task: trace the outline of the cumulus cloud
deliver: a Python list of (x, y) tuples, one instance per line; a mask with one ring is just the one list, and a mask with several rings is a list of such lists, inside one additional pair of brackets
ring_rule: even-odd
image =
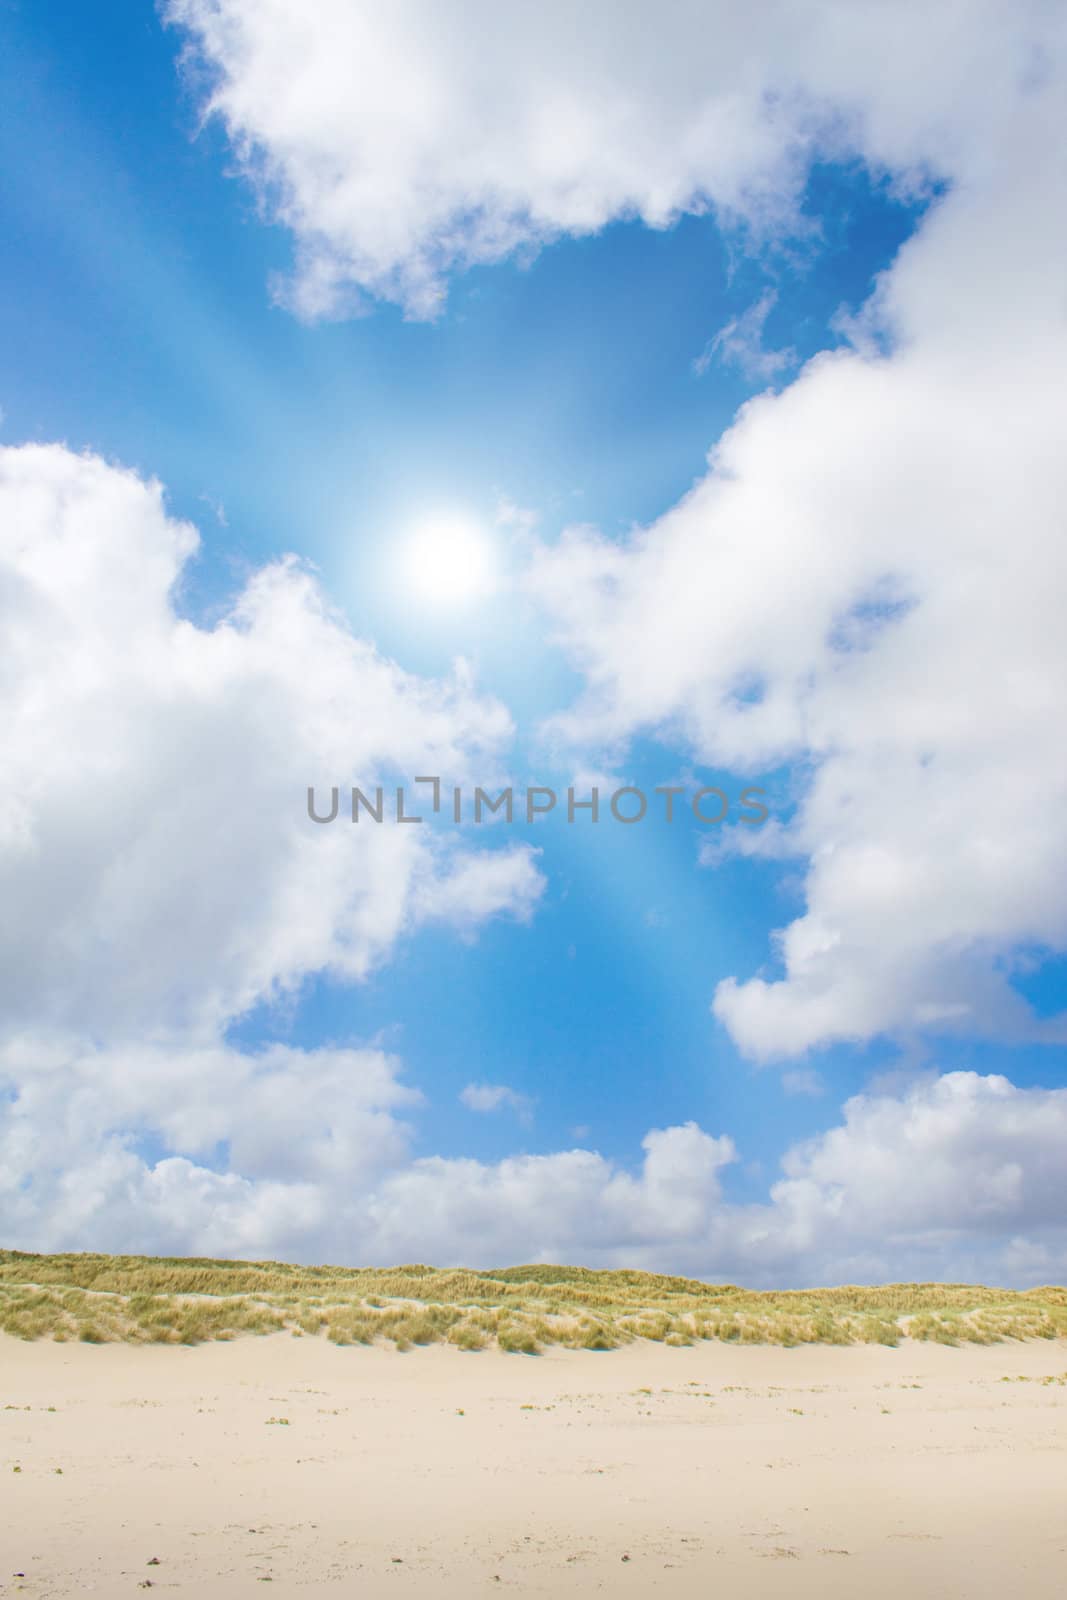
[(845, 1104), (843, 1124), (789, 1151), (783, 1161), (784, 1178), (771, 1188), (771, 1204), (754, 1223), (769, 1228), (756, 1248), (786, 1250), (798, 1261), (818, 1262), (825, 1273), (868, 1278), (1025, 1277), (1029, 1282), (1048, 1281), (1067, 1266), (1067, 1090), (1019, 1089), (1003, 1076), (957, 1072), (916, 1084), (901, 1094), (861, 1094)]
[(196, 530), (168, 515), (159, 484), (56, 445), (0, 449), (0, 719), (5, 767), (0, 819), (0, 1198), (5, 1238), (41, 1245), (253, 1253), (301, 1251), (316, 1239), (343, 1258), (365, 1186), (407, 1159), (410, 1129), (404, 1115), (422, 1096), (400, 1081), (398, 1063), (375, 1048), (243, 1051), (225, 1042), (226, 1028), (253, 1005), (293, 993), (310, 973), (357, 981), (388, 958), (398, 940), (431, 919), (470, 934), (494, 915), (530, 916), (544, 884), (528, 846), (466, 851), (461, 836), (387, 821), (317, 825), (306, 813), (307, 784), (344, 788), (429, 770), (458, 783), (498, 779), (512, 724), (502, 705), (478, 694), (465, 667), (447, 682), (412, 677), (353, 635), (311, 574), (290, 558), (257, 571), (212, 627), (197, 626), (179, 611), (182, 572), (197, 550)]
[(713, 1137), (692, 1123), (648, 1133), (641, 1167), (633, 1174), (587, 1149), (513, 1158), (494, 1164), (436, 1158), (419, 1160), (389, 1175), (369, 1202), (378, 1259), (405, 1259), (417, 1248), (434, 1260), (501, 1263), (522, 1260), (550, 1260), (680, 1271), (757, 1285), (966, 1277), (1029, 1283), (1053, 1279), (1067, 1267), (1067, 1090), (1020, 1089), (1001, 1077), (962, 1072), (915, 1084), (900, 1094), (864, 1094), (847, 1102), (841, 1124), (788, 1151), (764, 1204), (733, 1204), (723, 1194), (722, 1174), (739, 1156), (730, 1137)]
[(714, 212), (759, 233), (794, 226), (807, 166), (815, 155), (856, 154), (914, 186), (937, 164), (964, 162), (984, 119), (1024, 75), (1040, 75), (1051, 12), (1042, 5), (899, 3), (771, 0), (758, 8), (675, 0), (651, 8), (640, 0), (548, 0), (534, 8), (471, 0), (461, 8), (411, 0), (375, 7), (346, 0), (164, 0), (163, 16), (182, 30), (197, 83), (207, 80), (203, 112), (222, 119), (241, 167), (271, 214), (295, 235), (298, 265), (286, 297), (302, 315), (339, 314), (369, 295), (396, 301), (417, 317), (435, 313), (449, 272), (531, 250), (560, 235), (588, 234), (621, 217), (663, 228), (683, 213)]
[(432, 1259), (495, 1260), (581, 1260), (587, 1264), (640, 1260), (651, 1249), (663, 1260), (703, 1229), (720, 1194), (719, 1170), (736, 1158), (733, 1143), (728, 1137), (713, 1138), (693, 1123), (649, 1132), (643, 1141), (644, 1158), (636, 1176), (592, 1151), (582, 1149), (508, 1158), (496, 1164), (437, 1157), (421, 1159), (390, 1176), (370, 1202), (381, 1259), (402, 1259), (417, 1239)]
[[(680, 503), (622, 545), (580, 528), (536, 557), (530, 579), (586, 681), (584, 698), (552, 728), (587, 754), (647, 732), (685, 743), (700, 761), (755, 773), (792, 762), (801, 798), (792, 822), (734, 842), (752, 854), (792, 854), (805, 862), (805, 913), (778, 934), (767, 971), (720, 982), (713, 1007), (741, 1048), (756, 1059), (784, 1058), (833, 1041), (951, 1027), (982, 1035), (1063, 1039), (1064, 1019), (1038, 1020), (1011, 984), (1019, 960), (1067, 948), (1067, 748), (1052, 732), (1063, 719), (1067, 645), (1061, 617), (1067, 574), (1061, 526), (1067, 479), (1061, 429), (1067, 317), (1059, 264), (1067, 244), (1067, 172), (1061, 135), (1067, 79), (1062, 18), (1026, 10), (1010, 14), (1015, 43), (999, 66), (989, 61), (932, 122), (923, 112), (934, 68), (922, 66), (913, 98), (896, 106), (911, 140), (889, 138), (878, 94), (868, 101), (868, 129), (882, 129), (886, 160), (924, 153), (949, 184), (855, 322), (853, 346), (816, 357), (782, 393), (752, 399), (711, 454), (708, 473)], [(1045, 22), (1025, 73), (1018, 54), (1039, 14)], [(976, 10), (957, 10), (981, 34)]]
[(65, 1038), (27, 1035), (9, 1041), (0, 1054), (0, 1083), (11, 1099), (0, 1125), (0, 1194), (7, 1243), (24, 1248), (121, 1248), (136, 1251), (384, 1262), (416, 1258), (489, 1263), (530, 1257), (557, 1259), (690, 1240), (719, 1195), (717, 1171), (735, 1155), (730, 1139), (713, 1139), (693, 1125), (650, 1132), (636, 1177), (588, 1149), (510, 1158), (496, 1164), (411, 1155), (412, 1122), (423, 1096), (402, 1082), (399, 1063), (376, 1048), (299, 1050), (274, 1045), (254, 1055), (225, 1046), (97, 1048)]
[(723, 1175), (739, 1157), (734, 1142), (689, 1123), (648, 1132), (636, 1171), (583, 1147), (492, 1162), (411, 1155), (422, 1096), (404, 1082), (398, 1061), (375, 1048), (300, 1050), (275, 1045), (253, 1056), (225, 1047), (107, 1050), (63, 1039), (22, 1036), (0, 1051), (0, 1084), (11, 1096), (0, 1130), (0, 1197), (7, 1244), (30, 1249), (90, 1248), (388, 1264), (402, 1259), (485, 1266), (536, 1260), (681, 1272), (757, 1286), (943, 1278), (1025, 1284), (1061, 1280), (1067, 1266), (1067, 1090), (1019, 1089), (1005, 1079), (961, 1072), (848, 1101), (840, 1124), (788, 1151), (764, 1203), (736, 1204), (723, 1193)]
[(450, 682), (414, 678), (352, 635), (311, 574), (289, 559), (257, 571), (214, 627), (197, 627), (174, 608), (182, 570), (197, 549), (194, 529), (167, 516), (159, 485), (55, 445), (0, 450), (0, 620), (5, 640), (0, 689), (6, 776), (0, 821), (0, 1003), (6, 1027), (78, 1027), (108, 1040), (165, 1033), (210, 1037), (253, 1004), (294, 989), (309, 972), (357, 980), (386, 958), (400, 936), (431, 917), (469, 929), (499, 913), (529, 916), (544, 883), (526, 846), (471, 853), (428, 826), (309, 821), (306, 786), (371, 785), (390, 772), (406, 777), (423, 770), (482, 780), (499, 769), (512, 724), (502, 705), (477, 693), (463, 672)]
[(401, 1081), (396, 1059), (375, 1048), (301, 1050), (275, 1044), (253, 1055), (222, 1044), (132, 1043), (108, 1047), (68, 1036), (34, 1033), (8, 1038), (0, 1052), (0, 1081), (10, 1098), (0, 1123), (0, 1201), (6, 1237), (30, 1248), (65, 1248), (255, 1256), (303, 1253), (317, 1245), (346, 1260), (345, 1233), (357, 1227), (356, 1209), (368, 1183), (407, 1158), (411, 1128), (404, 1114), (422, 1103), (422, 1095)]

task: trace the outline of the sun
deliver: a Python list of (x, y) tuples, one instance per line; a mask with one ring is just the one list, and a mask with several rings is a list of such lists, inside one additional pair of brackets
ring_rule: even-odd
[(428, 517), (408, 539), (402, 554), (404, 587), (426, 605), (445, 608), (469, 604), (486, 597), (495, 586), (496, 577), (493, 545), (484, 530), (473, 518), (458, 515), (443, 515)]

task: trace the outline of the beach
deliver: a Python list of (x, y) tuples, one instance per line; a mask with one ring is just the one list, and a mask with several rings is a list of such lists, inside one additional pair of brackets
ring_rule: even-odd
[(689, 1600), (722, 1592), (744, 1596), (1061, 1595), (1067, 1587), (1067, 1341), (1042, 1340), (956, 1348), (906, 1341), (899, 1346), (735, 1346), (710, 1340), (679, 1349), (643, 1341), (609, 1352), (554, 1349), (536, 1357), (434, 1346), (402, 1353), (277, 1334), (186, 1348), (21, 1341), (0, 1335), (0, 1594), (117, 1596), (145, 1590), (203, 1596), (289, 1595), (650, 1594)]

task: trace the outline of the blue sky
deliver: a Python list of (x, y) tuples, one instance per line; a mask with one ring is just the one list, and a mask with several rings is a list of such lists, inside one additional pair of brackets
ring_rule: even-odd
[[(806, 918), (841, 949), (879, 926), (818, 910), (812, 876), (834, 841), (805, 798), (838, 759), (857, 795), (898, 770), (868, 753), (862, 772), (834, 718), (838, 684), (893, 647), (866, 643), (830, 669), (815, 655), (789, 683), (826, 678), (828, 699), (801, 712), (805, 734), (729, 746), (699, 720), (716, 704), (709, 677), (639, 710), (626, 665), (656, 629), (670, 645), (672, 621), (634, 530), (661, 528), (664, 551), (708, 482), (708, 455), (726, 435), (741, 453), (723, 477), (755, 482), (780, 403), (795, 383), (796, 485), (809, 462), (823, 474), (818, 502), (860, 544), (863, 514), (846, 502), (855, 464), (833, 462), (851, 423), (829, 429), (816, 387), (856, 368), (860, 383), (923, 350), (923, 295), (943, 282), (934, 252), (975, 180), (955, 149), (977, 136), (962, 110), (960, 138), (922, 152), (922, 173), (895, 161), (896, 124), (883, 152), (857, 138), (815, 140), (798, 171), (774, 169), (784, 213), (769, 227), (722, 202), (682, 204), (668, 226), (649, 226), (640, 184), (600, 222), (536, 234), (494, 258), (437, 263), (446, 288), (434, 316), (379, 286), (403, 254), (359, 278), (360, 315), (296, 316), (278, 285), (300, 270), (299, 235), (241, 167), (240, 142), (219, 116), (203, 118), (205, 82), (242, 70), (212, 52), (210, 6), (175, 6), (182, 30), (126, 0), (91, 15), (76, 5), (6, 3), (0, 16), (0, 161), (5, 172), (0, 292), (2, 444), (57, 443), (163, 484), (167, 517), (194, 522), (202, 539), (174, 594), (177, 616), (210, 633), (256, 574), (290, 551), (309, 565), (345, 628), (411, 674), (446, 679), (459, 655), (515, 723), (503, 760), (520, 785), (607, 769), (644, 788), (675, 780), (767, 785), (777, 823), (795, 829), (782, 852), (701, 863), (698, 826), (515, 826), (506, 847), (536, 845), (537, 903), (507, 906), (475, 926), (414, 918), (363, 975), (311, 957), (250, 986), (214, 1019), (215, 1046), (251, 1061), (276, 1044), (298, 1052), (387, 1050), (426, 1103), (411, 1114), (404, 1161), (499, 1163), (582, 1148), (619, 1173), (638, 1174), (646, 1132), (694, 1124), (737, 1149), (717, 1179), (722, 1207), (765, 1207), (783, 1156), (804, 1141), (829, 1138), (850, 1095), (914, 1119), (945, 1074), (1005, 1075), (1019, 1094), (1067, 1092), (1064, 1045), (1039, 1027), (1067, 1003), (1053, 912), (963, 916), (927, 955), (902, 941), (887, 980), (916, 988), (911, 1013), (865, 999), (790, 1047), (714, 1000), (727, 980), (798, 986), (775, 932)], [(395, 558), (418, 524), (459, 513), (503, 549), (509, 584), (480, 603), (435, 609), (395, 577)], [(707, 1243), (725, 1218), (679, 1243), (515, 1232), (515, 1247), (743, 1274), (745, 1264)], [(560, 536), (578, 524), (589, 549), (616, 551), (619, 612), (586, 637), (566, 601), (585, 581)], [(872, 1233), (823, 1252), (809, 1240), (765, 1269), (784, 1277), (837, 1270), (877, 1274), (922, 1258), (918, 1245), (887, 1257)], [(857, 612), (888, 573), (936, 615), (939, 580), (902, 541), (878, 546), (837, 609)], [(105, 1115), (107, 1148), (134, 1154), (144, 1173), (194, 1156), (160, 1113)], [(210, 1204), (191, 1246), (302, 1252), (340, 1248), (331, 1233), (214, 1229)], [(935, 1215), (915, 1232), (963, 1241), (933, 1262), (1028, 1272), (993, 1254), (1028, 1229), (1011, 1220), (993, 1243)], [(951, 425), (930, 381), (931, 419), (915, 437), (965, 434), (998, 384), (994, 357), (969, 392), (963, 359)], [(1032, 1006), (1029, 1025), (970, 1003), (973, 951)], [(729, 670), (765, 681), (754, 702), (773, 703), (780, 625), (764, 621)], [(694, 616), (678, 621), (679, 650), (702, 637), (698, 599), (713, 635), (735, 578), (693, 571)], [(347, 778), (295, 743), (280, 795)], [(506, 1086), (532, 1110), (477, 1113), (460, 1099), (471, 1082)], [(788, 628), (803, 624), (810, 574), (849, 567), (832, 543), (811, 551)], [(957, 832), (979, 814), (983, 768), (960, 757)], [(70, 1226), (32, 1211), (16, 1227), (29, 1242), (70, 1243)], [(907, 759), (956, 760), (952, 732), (915, 734)], [(233, 1139), (224, 1130), (194, 1158), (218, 1178), (233, 1170)], [(179, 1051), (204, 1046), (175, 1034), (165, 985), (148, 1029)], [(855, 850), (903, 850), (873, 808)], [(107, 1204), (86, 1237), (123, 1249), (121, 1211)], [(896, 728), (893, 695), (862, 679), (870, 720)], [(217, 849), (240, 856), (240, 811), (219, 812)], [(893, 272), (894, 311), (848, 325)], [(112, 1024), (94, 1012), (76, 1048), (112, 1049)], [(429, 1236), (425, 1253), (478, 1250), (478, 1235)], [(512, 543), (498, 516), (504, 502), (527, 517), (527, 542)], [(789, 562), (767, 558), (759, 588), (789, 587)], [(730, 325), (743, 337), (761, 303), (768, 309), (740, 356), (731, 357)], [(1028, 117), (1005, 88), (997, 115), (1013, 130)], [(892, 102), (885, 118), (927, 129), (922, 110)], [(591, 688), (612, 703), (574, 734)], [(962, 575), (969, 559), (946, 533), (946, 566)], [(1059, 1244), (1041, 1235), (1029, 1260), (1054, 1263)], [(203, 790), (210, 773), (190, 764), (176, 781)], [(337, 163), (370, 159), (359, 143), (330, 153)], [(252, 134), (269, 152), (268, 105)], [(910, 377), (887, 412), (908, 414)], [(24, 1027), (59, 1026), (45, 1005)], [(902, 513), (913, 528), (924, 515), (915, 496)], [(571, 717), (563, 745), (545, 724)], [(123, 946), (98, 910), (116, 961)], [(235, 26), (258, 26), (234, 0)], [(182, 42), (202, 56), (180, 68)]]

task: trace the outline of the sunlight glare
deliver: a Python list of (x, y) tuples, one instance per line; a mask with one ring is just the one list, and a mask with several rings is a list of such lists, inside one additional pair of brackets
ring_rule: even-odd
[(442, 516), (428, 519), (412, 536), (404, 551), (403, 570), (405, 586), (427, 605), (449, 607), (470, 603), (488, 595), (494, 586), (495, 575), (492, 544), (484, 531), (473, 519), (457, 516)]

